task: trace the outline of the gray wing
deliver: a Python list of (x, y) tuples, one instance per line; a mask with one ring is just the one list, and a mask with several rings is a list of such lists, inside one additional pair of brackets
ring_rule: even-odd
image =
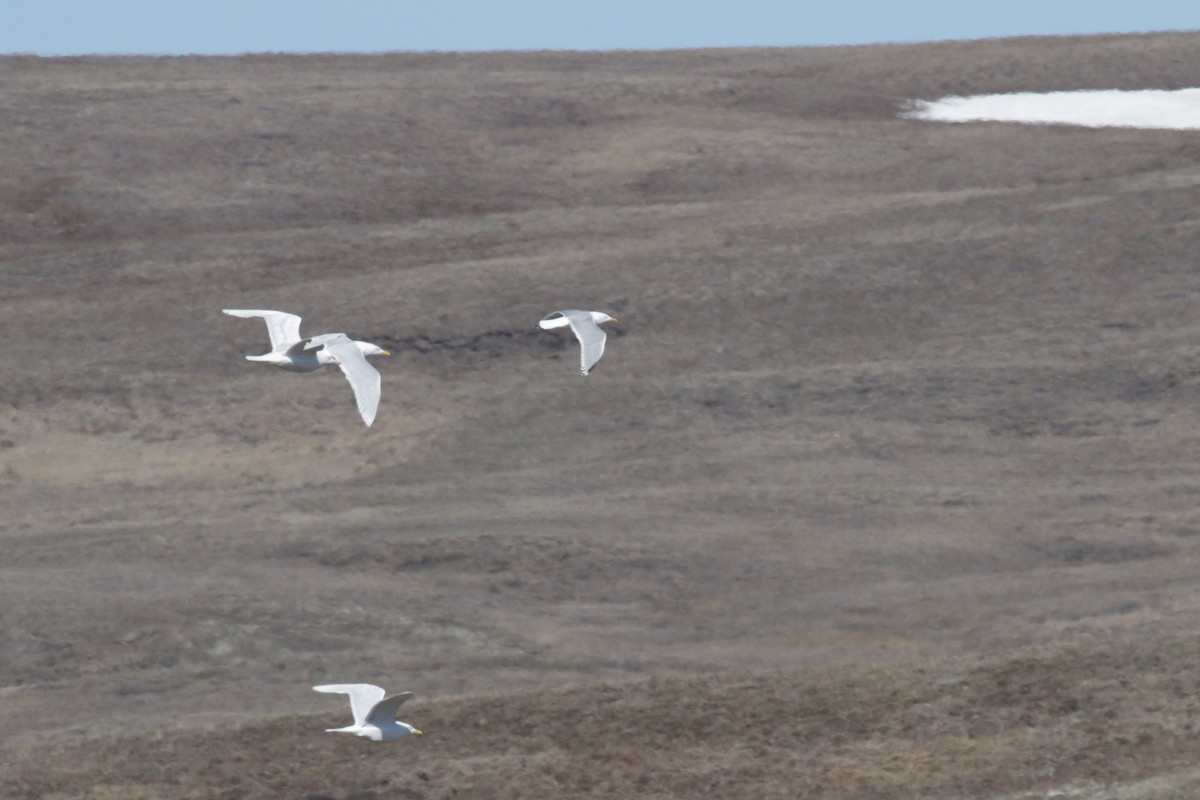
[(588, 375), (593, 366), (599, 361), (604, 352), (606, 340), (606, 334), (593, 320), (589, 311), (568, 310), (563, 312), (581, 345), (581, 371), (582, 375)]
[(339, 693), (349, 695), (352, 712), (356, 726), (360, 726), (367, 721), (374, 708), (385, 695), (385, 690), (380, 687), (368, 684), (338, 684), (334, 685), (322, 685), (313, 687), (314, 691), (329, 693)]
[(340, 342), (348, 342), (352, 341), (345, 333), (329, 333), (311, 337), (295, 342), (291, 347), (289, 352), (297, 353), (305, 351), (319, 349), (323, 347)]
[(375, 418), (381, 394), (381, 375), (367, 360), (355, 342), (343, 334), (329, 334), (313, 338), (306, 349), (311, 349), (323, 345), (326, 351), (337, 359), (341, 369), (354, 391), (358, 410), (365, 424), (370, 426)]
[(389, 724), (396, 722), (398, 708), (406, 701), (415, 695), (411, 692), (403, 692), (384, 699), (375, 704), (367, 716), (367, 722), (374, 725)]
[(272, 347), (272, 352), (284, 352), (300, 341), (300, 330), (301, 317), (290, 313), (268, 310), (224, 309), (223, 313), (244, 318), (262, 318), (266, 323)]

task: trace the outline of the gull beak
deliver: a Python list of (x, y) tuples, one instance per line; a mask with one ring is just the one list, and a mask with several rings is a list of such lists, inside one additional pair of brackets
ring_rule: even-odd
[(415, 729), (414, 727), (413, 733), (417, 735), (424, 735), (421, 733), (423, 732), (418, 729)]
[(615, 323), (619, 320), (615, 317), (611, 317), (610, 321)]
[(383, 350), (381, 354), (381, 355), (385, 356), (389, 356), (391, 355), (390, 351), (384, 350)]

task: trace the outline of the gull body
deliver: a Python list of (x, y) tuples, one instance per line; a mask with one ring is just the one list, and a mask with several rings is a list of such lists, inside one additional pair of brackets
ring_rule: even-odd
[(352, 734), (376, 741), (393, 741), (412, 735), (420, 735), (423, 733), (408, 723), (396, 720), (396, 714), (399, 706), (412, 697), (412, 691), (385, 697), (385, 692), (382, 688), (369, 684), (335, 684), (314, 686), (314, 691), (345, 694), (349, 696), (354, 721), (353, 725), (326, 731)]
[(257, 356), (247, 355), (246, 360), (266, 363), (291, 372), (310, 372), (329, 365), (336, 365), (341, 369), (353, 389), (359, 413), (367, 426), (371, 425), (376, 415), (381, 392), (381, 375), (367, 360), (367, 356), (390, 355), (388, 351), (368, 342), (353, 340), (343, 333), (331, 333), (301, 339), (299, 331), (301, 317), (281, 311), (249, 309), (223, 309), (224, 313), (243, 318), (262, 318), (266, 323), (272, 347), (270, 352)]
[(608, 321), (617, 322), (616, 318), (599, 311), (564, 310), (554, 312), (541, 320), (538, 327), (547, 330), (569, 326), (580, 343), (581, 351), (581, 373), (586, 376), (603, 355), (606, 341), (606, 333), (598, 326)]

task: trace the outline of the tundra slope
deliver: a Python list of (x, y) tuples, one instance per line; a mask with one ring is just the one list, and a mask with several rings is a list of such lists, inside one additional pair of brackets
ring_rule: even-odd
[[(1115, 664), (1111, 686), (1139, 678), (1136, 665), (1198, 626), (1196, 279), (1198, 155), (1193, 133), (1004, 125), (935, 126), (895, 117), (907, 98), (1007, 91), (1200, 86), (1191, 34), (850, 48), (652, 53), (1, 59), (0, 249), (0, 312), (7, 376), (0, 388), (0, 476), (6, 496), (0, 610), (0, 772), (18, 788), (41, 757), (73, 757), (85, 773), (54, 777), (66, 797), (96, 792), (106, 746), (191, 743), (197, 760), (139, 761), (148, 785), (160, 767), (176, 795), (252, 794), (257, 774), (226, 747), (230, 727), (262, 726), (276, 765), (307, 748), (352, 755), (357, 738), (326, 736), (296, 711), (324, 709), (309, 687), (343, 679), (407, 683), (428, 703), (466, 703), (472, 716), (421, 715), (420, 753), (470, 718), (482, 727), (430, 775), (447, 791), (510, 768), (477, 754), (486, 739), (551, 757), (522, 705), (578, 690), (580, 715), (603, 706), (610, 685), (703, 681), (705, 673), (775, 675), (831, 701), (848, 663), (881, 670), (879, 719), (851, 713), (802, 737), (773, 706), (757, 706), (762, 735), (814, 758), (800, 775), (829, 775), (827, 794), (878, 796), (900, 762), (940, 770), (943, 796), (1040, 786), (1082, 753), (1055, 731), (1093, 735), (1111, 781), (1160, 776), (1195, 760), (1187, 672), (1154, 672), (1111, 721), (1085, 691), (1105, 678), (1087, 657), (1065, 672), (1075, 705), (1047, 703), (1053, 720), (1016, 702), (1025, 690), (1056, 684), (1022, 658), (1028, 648), (1056, 663), (1082, 647)], [(368, 429), (345, 425), (345, 388), (338, 380), (294, 382), (245, 367), (256, 333), (229, 324), (214, 343), (211, 308), (304, 308), (394, 352), (396, 408)], [(689, 748), (709, 746), (724, 706), (699, 706), (645, 771), (625, 774), (620, 742), (590, 751), (566, 792), (536, 781), (543, 797), (604, 793), (587, 775), (635, 781), (677, 764), (661, 794), (690, 795), (719, 778), (749, 793), (755, 771), (773, 765), (767, 742), (719, 743), (740, 774), (698, 772)], [(609, 359), (585, 381), (575, 374), (576, 344), (530, 324), (584, 286), (590, 306), (618, 315)], [(903, 732), (943, 724), (965, 736), (1010, 730), (1014, 749), (995, 750), (1006, 783), (953, 783), (982, 762), (934, 760)], [(988, 708), (974, 695), (928, 704), (899, 690), (945, 660), (1007, 675)], [(310, 784), (280, 766), (278, 793), (378, 791), (380, 784)], [(649, 731), (671, 727), (669, 702), (650, 709)], [(123, 771), (111, 793), (128, 797), (137, 777)], [(864, 753), (843, 749), (871, 729)]]

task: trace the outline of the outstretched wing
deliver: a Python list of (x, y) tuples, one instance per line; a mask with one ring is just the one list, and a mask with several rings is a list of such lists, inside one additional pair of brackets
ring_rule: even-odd
[(300, 340), (299, 332), (301, 320), (299, 316), (284, 312), (269, 310), (224, 309), (224, 313), (242, 318), (262, 318), (266, 322), (273, 352), (281, 353), (286, 351)]
[(383, 725), (395, 723), (398, 709), (404, 702), (414, 696), (412, 692), (403, 692), (386, 698), (374, 705), (367, 717), (367, 722), (376, 725)]
[(341, 341), (351, 341), (347, 335), (343, 333), (329, 333), (315, 336), (300, 340), (292, 344), (289, 351), (294, 354), (312, 350), (316, 350)]
[(592, 368), (600, 359), (604, 352), (606, 340), (606, 333), (596, 324), (588, 311), (569, 310), (562, 312), (579, 341), (581, 348), (581, 373), (587, 376)]
[(328, 353), (337, 359), (338, 363), (354, 392), (359, 413), (367, 426), (372, 424), (376, 414), (381, 394), (381, 375), (367, 360), (355, 342), (343, 334), (329, 334), (313, 338), (306, 349), (323, 346)]
[(569, 324), (569, 320), (565, 317), (564, 312), (556, 311), (539, 321), (539, 326), (543, 329), (548, 330), (560, 327), (564, 327)]
[(314, 691), (329, 693), (339, 693), (349, 695), (352, 712), (356, 726), (361, 727), (368, 719), (373, 709), (385, 695), (385, 690), (380, 687), (368, 684), (337, 684), (333, 685), (322, 685), (313, 687)]

